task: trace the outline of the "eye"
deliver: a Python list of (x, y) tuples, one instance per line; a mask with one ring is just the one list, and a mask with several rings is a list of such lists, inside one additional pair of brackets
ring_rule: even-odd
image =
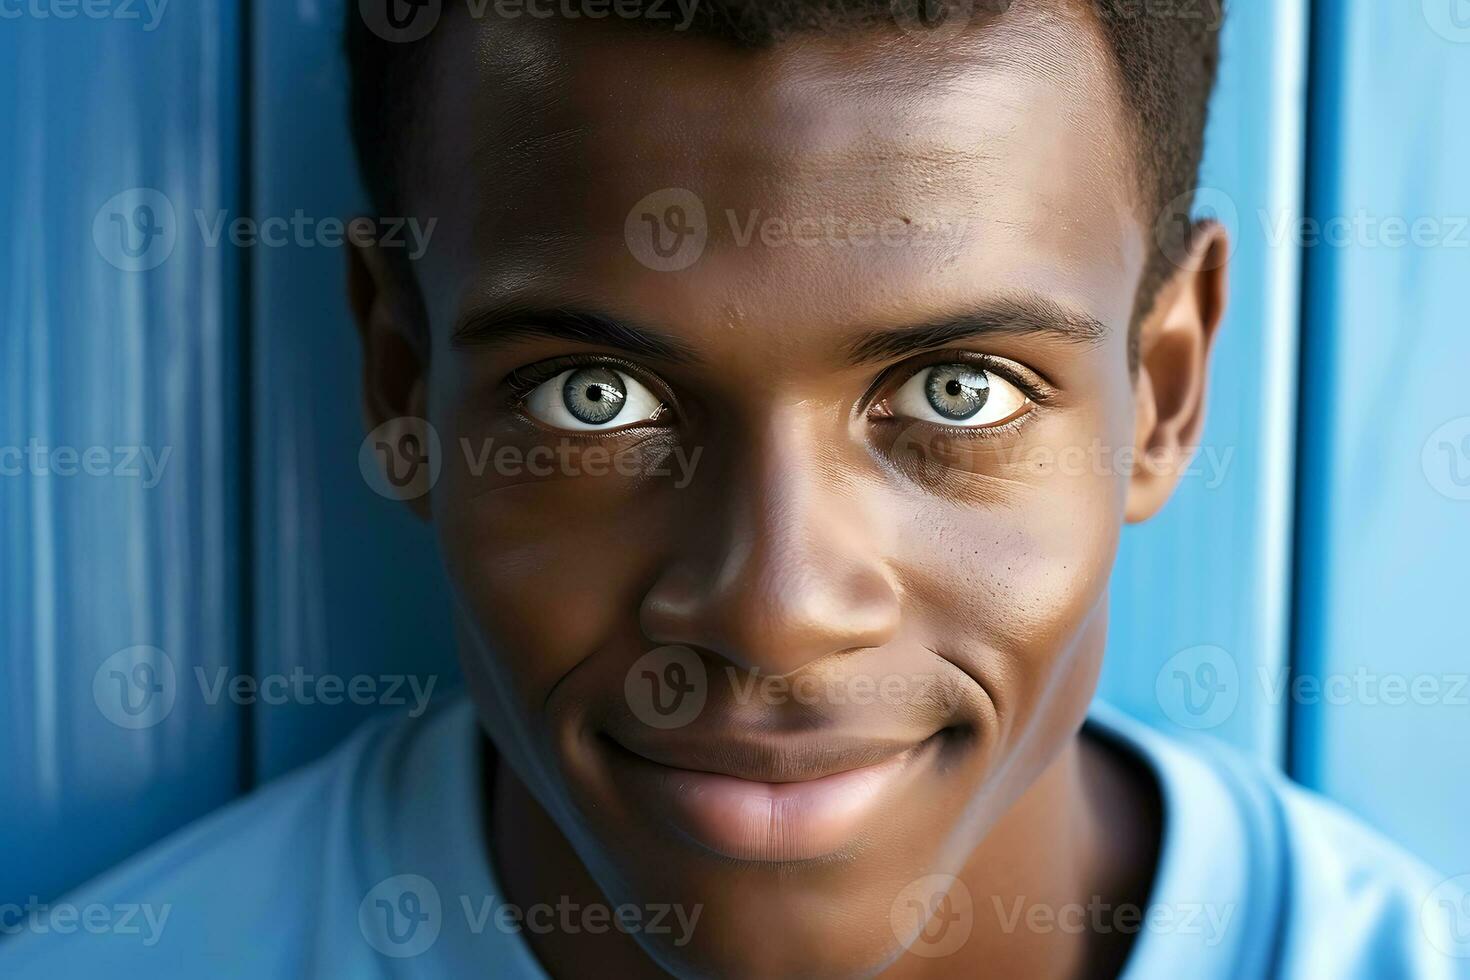
[(522, 407), (528, 415), (549, 426), (576, 431), (613, 430), (656, 418), (664, 408), (663, 402), (632, 376), (608, 367), (591, 366), (567, 370), (540, 384), (526, 396)]
[(974, 364), (952, 363), (926, 367), (910, 377), (889, 400), (888, 408), (892, 415), (949, 426), (980, 429), (998, 426), (1020, 416), (1032, 402), (1018, 387), (995, 372)]

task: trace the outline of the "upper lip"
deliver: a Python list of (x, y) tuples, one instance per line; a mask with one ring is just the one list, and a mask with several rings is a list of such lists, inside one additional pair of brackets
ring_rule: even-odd
[(680, 734), (674, 739), (659, 733), (645, 737), (604, 736), (617, 749), (651, 763), (671, 768), (724, 775), (754, 782), (775, 783), (801, 782), (879, 765), (923, 744), (927, 739), (880, 739), (822, 735), (810, 733), (777, 737), (764, 737), (743, 733), (721, 736)]

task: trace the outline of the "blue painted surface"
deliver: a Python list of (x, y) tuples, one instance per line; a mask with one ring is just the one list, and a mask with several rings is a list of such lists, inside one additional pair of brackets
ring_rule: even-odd
[[(1344, 219), (1361, 227), (1307, 248), (1302, 445), (1302, 523), (1298, 557), (1299, 675), (1326, 688), (1296, 698), (1295, 775), (1343, 801), (1449, 873), (1470, 873), (1470, 690), (1464, 683), (1470, 671), (1470, 385), (1470, 168), (1470, 109), (1470, 4), (1448, 0), (1392, 6), (1361, 0), (1320, 5), (1314, 26), (1315, 66), (1309, 214), (1320, 223)], [(1385, 222), (1402, 219), (1409, 233), (1394, 233)], [(1423, 221), (1418, 245), (1411, 239), (1415, 221)]]
[(1138, 717), (1174, 733), (1206, 731), (1274, 762), (1283, 759), (1286, 710), (1261, 695), (1260, 671), (1274, 677), (1286, 668), (1290, 604), (1291, 527), (1300, 249), (1274, 244), (1270, 221), (1300, 217), (1306, 68), (1307, 8), (1304, 0), (1233, 4), (1222, 39), (1222, 67), (1211, 116), (1195, 214), (1216, 216), (1233, 232), (1230, 306), (1215, 347), (1205, 436), (1195, 463), (1166, 508), (1150, 522), (1126, 529), (1112, 584), (1112, 624), (1101, 694)]
[[(0, 902), (57, 895), (152, 840), (229, 800), (239, 790), (240, 707), (202, 698), (193, 669), (231, 668), (238, 656), (238, 490), (244, 465), (238, 454), (236, 259), (227, 249), (207, 247), (192, 212), (234, 208), (238, 149), (238, 26), (234, 3), (173, 4), (153, 23), (143, 5), (129, 5), (143, 20), (21, 17), (0, 22), (0, 273), (0, 493), (0, 733), (6, 752), (0, 807)], [(158, 648), (166, 657), (122, 653), (138, 645)], [(44, 457), (39, 447), (74, 450)]]
[[(447, 594), (430, 533), (401, 502), (385, 499), (369, 489), (357, 462), (364, 437), (359, 344), (345, 295), (345, 249), (317, 244), (313, 231), (299, 244), (253, 250), (253, 390), (255, 567), (254, 660), (259, 676), (367, 678), (406, 674), (442, 690), (458, 682)], [(313, 224), (366, 212), (347, 127), (345, 58), (340, 54), (341, 0), (307, 3), (290, 0), (259, 0), (254, 4), (253, 195), (257, 218), (292, 217), (299, 209)], [(256, 706), (255, 774), (262, 781), (317, 756), (383, 705), (345, 701), (338, 705), (292, 703)]]

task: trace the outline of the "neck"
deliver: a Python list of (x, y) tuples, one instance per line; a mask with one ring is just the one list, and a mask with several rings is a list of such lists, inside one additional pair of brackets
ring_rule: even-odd
[(939, 960), (906, 955), (884, 974), (885, 980), (917, 980), (958, 975), (987, 975), (1053, 978), (1116, 977), (1122, 969), (1135, 935), (1094, 922), (1093, 909), (1146, 904), (1154, 872), (1159, 831), (1159, 813), (1153, 781), (1113, 748), (1078, 735), (990, 830), (958, 876), (971, 897), (973, 923), (970, 938), (958, 952)]

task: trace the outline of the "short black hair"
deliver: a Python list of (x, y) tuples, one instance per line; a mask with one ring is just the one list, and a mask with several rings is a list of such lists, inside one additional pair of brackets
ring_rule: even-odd
[[(1204, 145), (1204, 132), (1219, 59), (1220, 0), (1060, 0), (1092, 6), (1115, 60), (1137, 148), (1137, 172), (1155, 246), (1138, 286), (1134, 315), (1135, 327), (1188, 246), (1193, 227), (1188, 219)], [(364, 12), (404, 0), (348, 0), (345, 46), (349, 66), (351, 127), (359, 164), (372, 204), (381, 216), (402, 214), (405, 134), (411, 127), (413, 85), (434, 35), (411, 41), (389, 40), (369, 27)], [(697, 0), (685, 31), (743, 46), (766, 47), (794, 35), (862, 30), (885, 22), (937, 26), (953, 17), (1001, 16), (1014, 5), (1035, 0)], [(655, 27), (684, 22), (671, 17), (632, 17), (628, 22)], [(624, 7), (667, 7), (667, 0), (619, 0)]]

